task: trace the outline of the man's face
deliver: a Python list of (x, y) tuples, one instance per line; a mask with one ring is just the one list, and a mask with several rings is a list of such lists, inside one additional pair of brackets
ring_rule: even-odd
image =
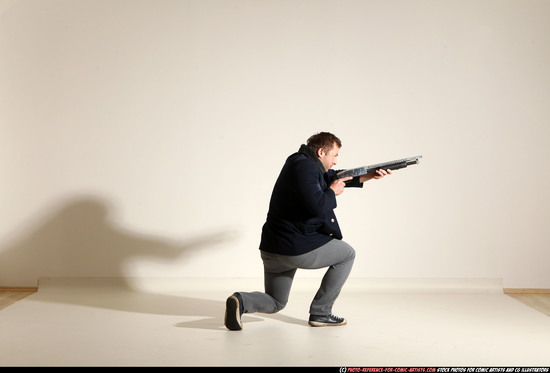
[(332, 149), (327, 152), (322, 148), (318, 149), (317, 154), (320, 160), (324, 166), (325, 167), (325, 171), (327, 171), (337, 164), (337, 161), (338, 153), (340, 149), (335, 143), (332, 148)]

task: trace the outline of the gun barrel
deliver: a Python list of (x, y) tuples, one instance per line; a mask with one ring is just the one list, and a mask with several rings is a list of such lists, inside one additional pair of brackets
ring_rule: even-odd
[(391, 164), (386, 167), (380, 167), (375, 169), (374, 171), (381, 169), (387, 170), (388, 169), (393, 170), (402, 169), (400, 168), (405, 168), (410, 164), (407, 162), (400, 162), (402, 163)]

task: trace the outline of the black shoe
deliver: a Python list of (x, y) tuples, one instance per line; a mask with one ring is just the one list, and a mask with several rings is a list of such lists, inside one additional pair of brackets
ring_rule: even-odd
[(225, 326), (230, 330), (242, 330), (242, 324), (241, 317), (244, 311), (243, 306), (242, 299), (239, 293), (235, 293), (226, 300), (226, 308), (224, 322)]
[(341, 318), (331, 314), (329, 315), (310, 315), (309, 322), (307, 323), (311, 326), (317, 327), (330, 326), (341, 326), (346, 324), (348, 322), (343, 318)]

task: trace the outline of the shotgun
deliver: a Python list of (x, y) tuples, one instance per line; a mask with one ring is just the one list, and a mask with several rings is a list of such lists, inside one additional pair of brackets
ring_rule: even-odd
[(404, 168), (408, 166), (418, 164), (421, 157), (422, 159), (422, 155), (412, 157), (386, 162), (356, 168), (344, 170), (338, 173), (334, 177), (334, 179), (338, 179), (346, 177), (353, 177), (360, 176), (376, 172), (376, 170), (382, 169), (385, 170), (389, 169), (394, 170)]

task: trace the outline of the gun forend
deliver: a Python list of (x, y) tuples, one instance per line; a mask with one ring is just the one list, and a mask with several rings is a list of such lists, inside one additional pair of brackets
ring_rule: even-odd
[(335, 175), (335, 179), (338, 179), (346, 177), (353, 177), (360, 176), (376, 172), (376, 170), (382, 169), (387, 170), (387, 169), (394, 170), (404, 168), (409, 166), (414, 165), (419, 163), (419, 159), (422, 158), (422, 154), (418, 156), (405, 158), (397, 160), (375, 164), (367, 166), (344, 170)]

